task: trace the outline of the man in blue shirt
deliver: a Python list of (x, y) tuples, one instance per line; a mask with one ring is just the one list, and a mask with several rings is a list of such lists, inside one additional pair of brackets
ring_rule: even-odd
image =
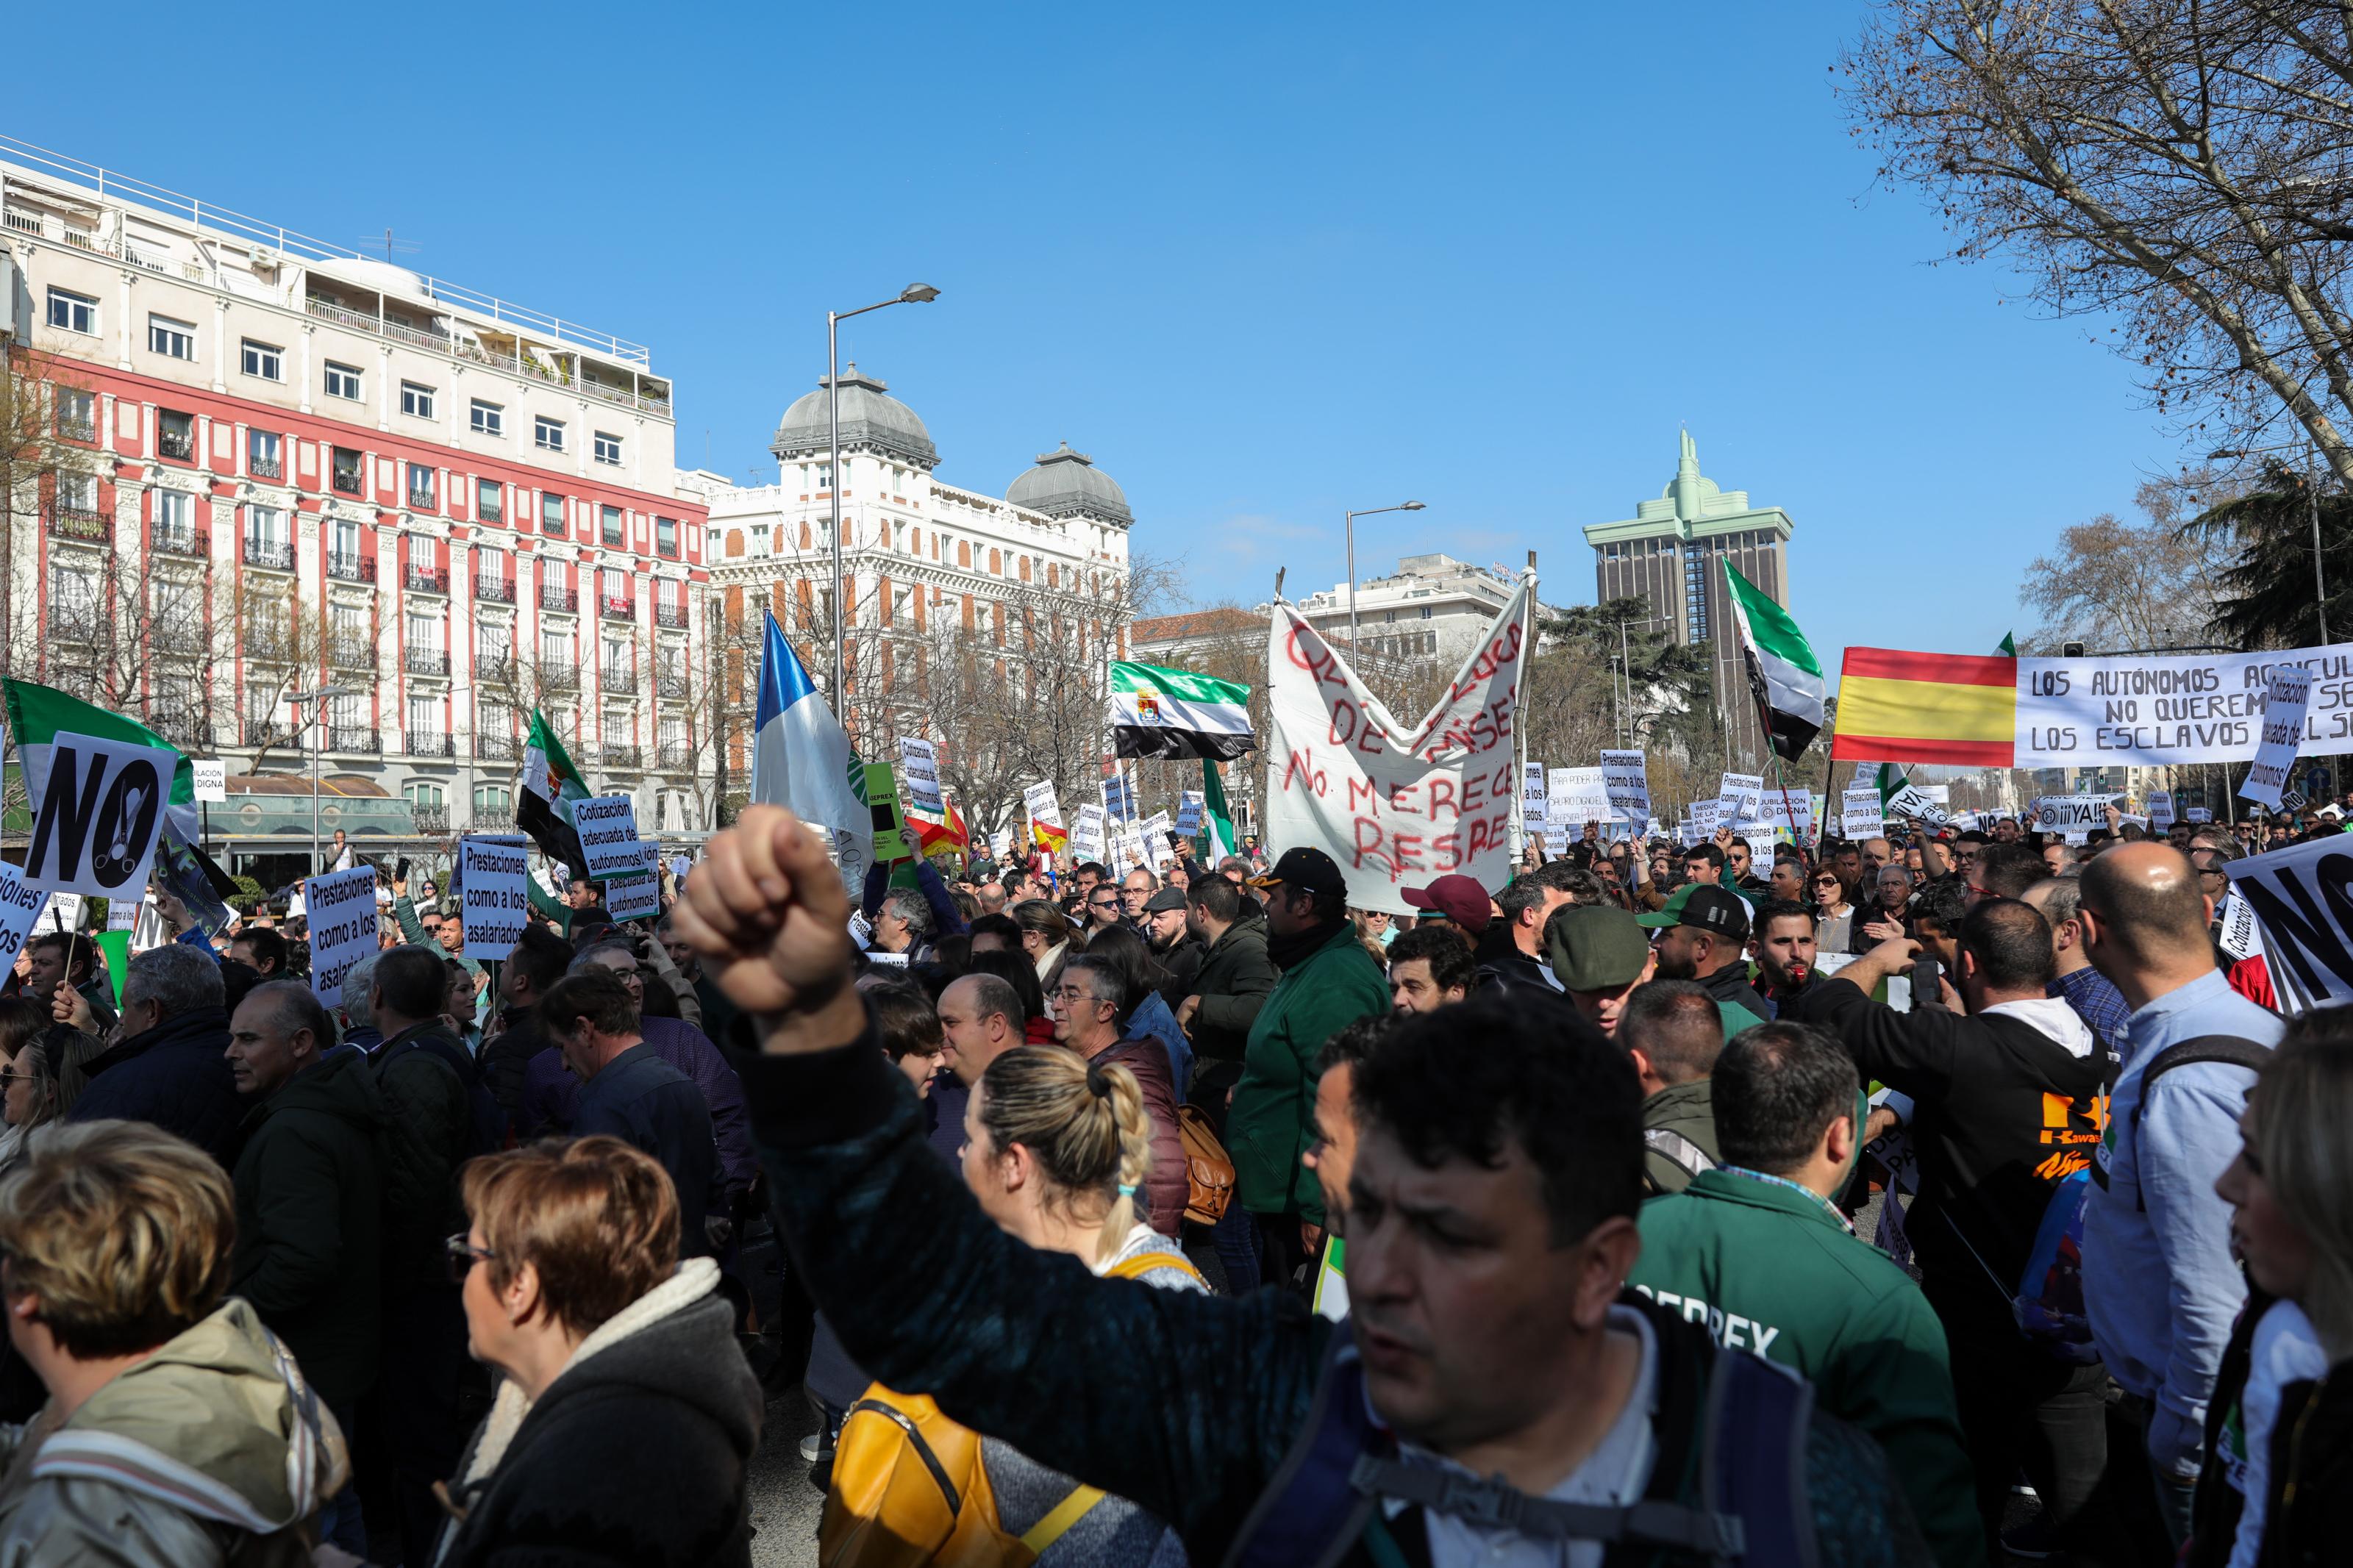
[(2122, 1058), (2124, 1027), (2132, 1010), (2115, 985), (2092, 964), (2084, 951), (2079, 910), (2080, 880), (2072, 877), (2052, 877), (2033, 884), (2020, 897), (2042, 912), (2052, 931), (2056, 974), (2048, 988), (2048, 995), (2063, 998), (2092, 1031), (2100, 1047)]
[(674, 1184), (681, 1209), (681, 1255), (707, 1256), (716, 1248), (705, 1225), (718, 1173), (712, 1121), (705, 1100), (691, 1079), (644, 1046), (638, 1004), (616, 973), (599, 966), (568, 975), (547, 991), (537, 1010), (543, 1037), (559, 1048), (568, 1068), (584, 1083), (572, 1129), (574, 1136), (614, 1135), (660, 1163)]
[(2225, 1035), (2272, 1047), (2284, 1031), (2279, 1017), (2232, 991), (2216, 965), (2208, 930), (2212, 910), (2189, 861), (2165, 844), (2137, 843), (2105, 851), (2081, 878), (2078, 919), (2088, 956), (2133, 1009), (2116, 1045), (2126, 1065), (2114, 1089), (2096, 1183), (2084, 1215), (2082, 1279), (2094, 1341), (2112, 1376), (2144, 1405), (2147, 1453), (2166, 1522), (2177, 1546), (2187, 1532), (2190, 1495), (2201, 1464), (2204, 1419), (2221, 1357), (2246, 1288), (2230, 1252), (2230, 1215), (2213, 1184), (2242, 1145), (2238, 1123), (2255, 1074), (2227, 1062), (2196, 1062), (2166, 1072), (2144, 1099), (2147, 1068), (2166, 1047), (2203, 1037)]

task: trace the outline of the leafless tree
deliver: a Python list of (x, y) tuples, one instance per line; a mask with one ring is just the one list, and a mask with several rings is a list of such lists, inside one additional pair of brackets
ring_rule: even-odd
[(2183, 527), (2171, 487), (2144, 484), (2139, 498), (2148, 521), (2134, 524), (2107, 512), (2061, 531), (2055, 550), (2029, 563), (2020, 584), (2020, 601), (2042, 618), (2028, 647), (2054, 652), (2063, 641), (2074, 640), (2102, 649), (2143, 649), (2202, 644), (2214, 610), (2217, 574), (2227, 563), (2212, 533)]
[(1882, 178), (1924, 190), (1946, 220), (1958, 260), (2004, 257), (2024, 273), (2031, 300), (2053, 313), (2114, 321), (2099, 335), (2137, 365), (2157, 407), (2217, 447), (2253, 447), (2284, 410), (2342, 481), (2353, 481), (2353, 454), (2343, 424), (2353, 401), (2353, 331), (2343, 297), (2353, 223), (2353, 12), (2339, 5), (2197, 0), (1896, 0), (1877, 8), (1841, 62), (1840, 96), (1879, 157)]
[(38, 630), (22, 612), (37, 601), (30, 584), (18, 583), (18, 565), (38, 559), (28, 540), (18, 539), (19, 520), (37, 526), (58, 505), (96, 512), (96, 487), (107, 466), (96, 446), (95, 394), (54, 360), (11, 342), (0, 359), (0, 679), (18, 674), (20, 653), (37, 649)]

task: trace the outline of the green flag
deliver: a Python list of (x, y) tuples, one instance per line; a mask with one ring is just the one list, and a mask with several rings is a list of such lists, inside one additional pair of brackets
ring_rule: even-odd
[(1748, 582), (1724, 556), (1728, 602), (1736, 622), (1753, 693), (1766, 715), (1771, 749), (1782, 759), (1794, 761), (1804, 752), (1824, 723), (1827, 687), (1821, 667), (1809, 643), (1788, 613), (1775, 599)]
[(1204, 856), (1212, 868), (1222, 858), (1238, 852), (1238, 839), (1234, 831), (1217, 762), (1204, 757), (1204, 802), (1203, 817), (1198, 841), (1206, 846)]
[(1998, 647), (1998, 652), (2001, 657), (2018, 658), (2013, 634), (2006, 632)]
[(1124, 757), (1204, 758), (1231, 760), (1250, 751), (1255, 743), (1248, 707), (1251, 688), (1191, 671), (1116, 660), (1109, 664), (1110, 719), (1116, 755)]
[(514, 806), (515, 821), (550, 858), (565, 863), (574, 879), (592, 880), (572, 815), (574, 803), (589, 797), (586, 783), (543, 711), (533, 710), (527, 737), (521, 790)]

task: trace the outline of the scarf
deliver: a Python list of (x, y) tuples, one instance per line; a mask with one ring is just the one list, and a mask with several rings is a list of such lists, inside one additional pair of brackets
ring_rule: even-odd
[(1268, 956), (1279, 972), (1286, 973), (1318, 950), (1332, 941), (1338, 927), (1335, 925), (1315, 925), (1288, 935), (1275, 934), (1270, 925), (1267, 944)]

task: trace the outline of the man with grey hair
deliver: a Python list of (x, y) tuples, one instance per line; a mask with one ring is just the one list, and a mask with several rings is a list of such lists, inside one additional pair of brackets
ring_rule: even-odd
[(934, 924), (931, 908), (920, 889), (895, 887), (886, 893), (874, 920), (872, 951), (903, 955), (909, 964), (923, 962), (930, 956), (930, 939)]
[(88, 1083), (67, 1114), (73, 1121), (112, 1119), (144, 1121), (183, 1137), (227, 1165), (233, 1152), (238, 1124), (245, 1113), (225, 1056), (229, 1026), (220, 963), (202, 948), (174, 942), (137, 954), (129, 963), (122, 996), (120, 1042), (84, 1062)]
[(361, 958), (345, 972), (341, 1009), (342, 1044), (357, 1047), (363, 1054), (371, 1054), (384, 1038), (375, 1017), (372, 994), (374, 975), (380, 959), (396, 947), (397, 943)]

